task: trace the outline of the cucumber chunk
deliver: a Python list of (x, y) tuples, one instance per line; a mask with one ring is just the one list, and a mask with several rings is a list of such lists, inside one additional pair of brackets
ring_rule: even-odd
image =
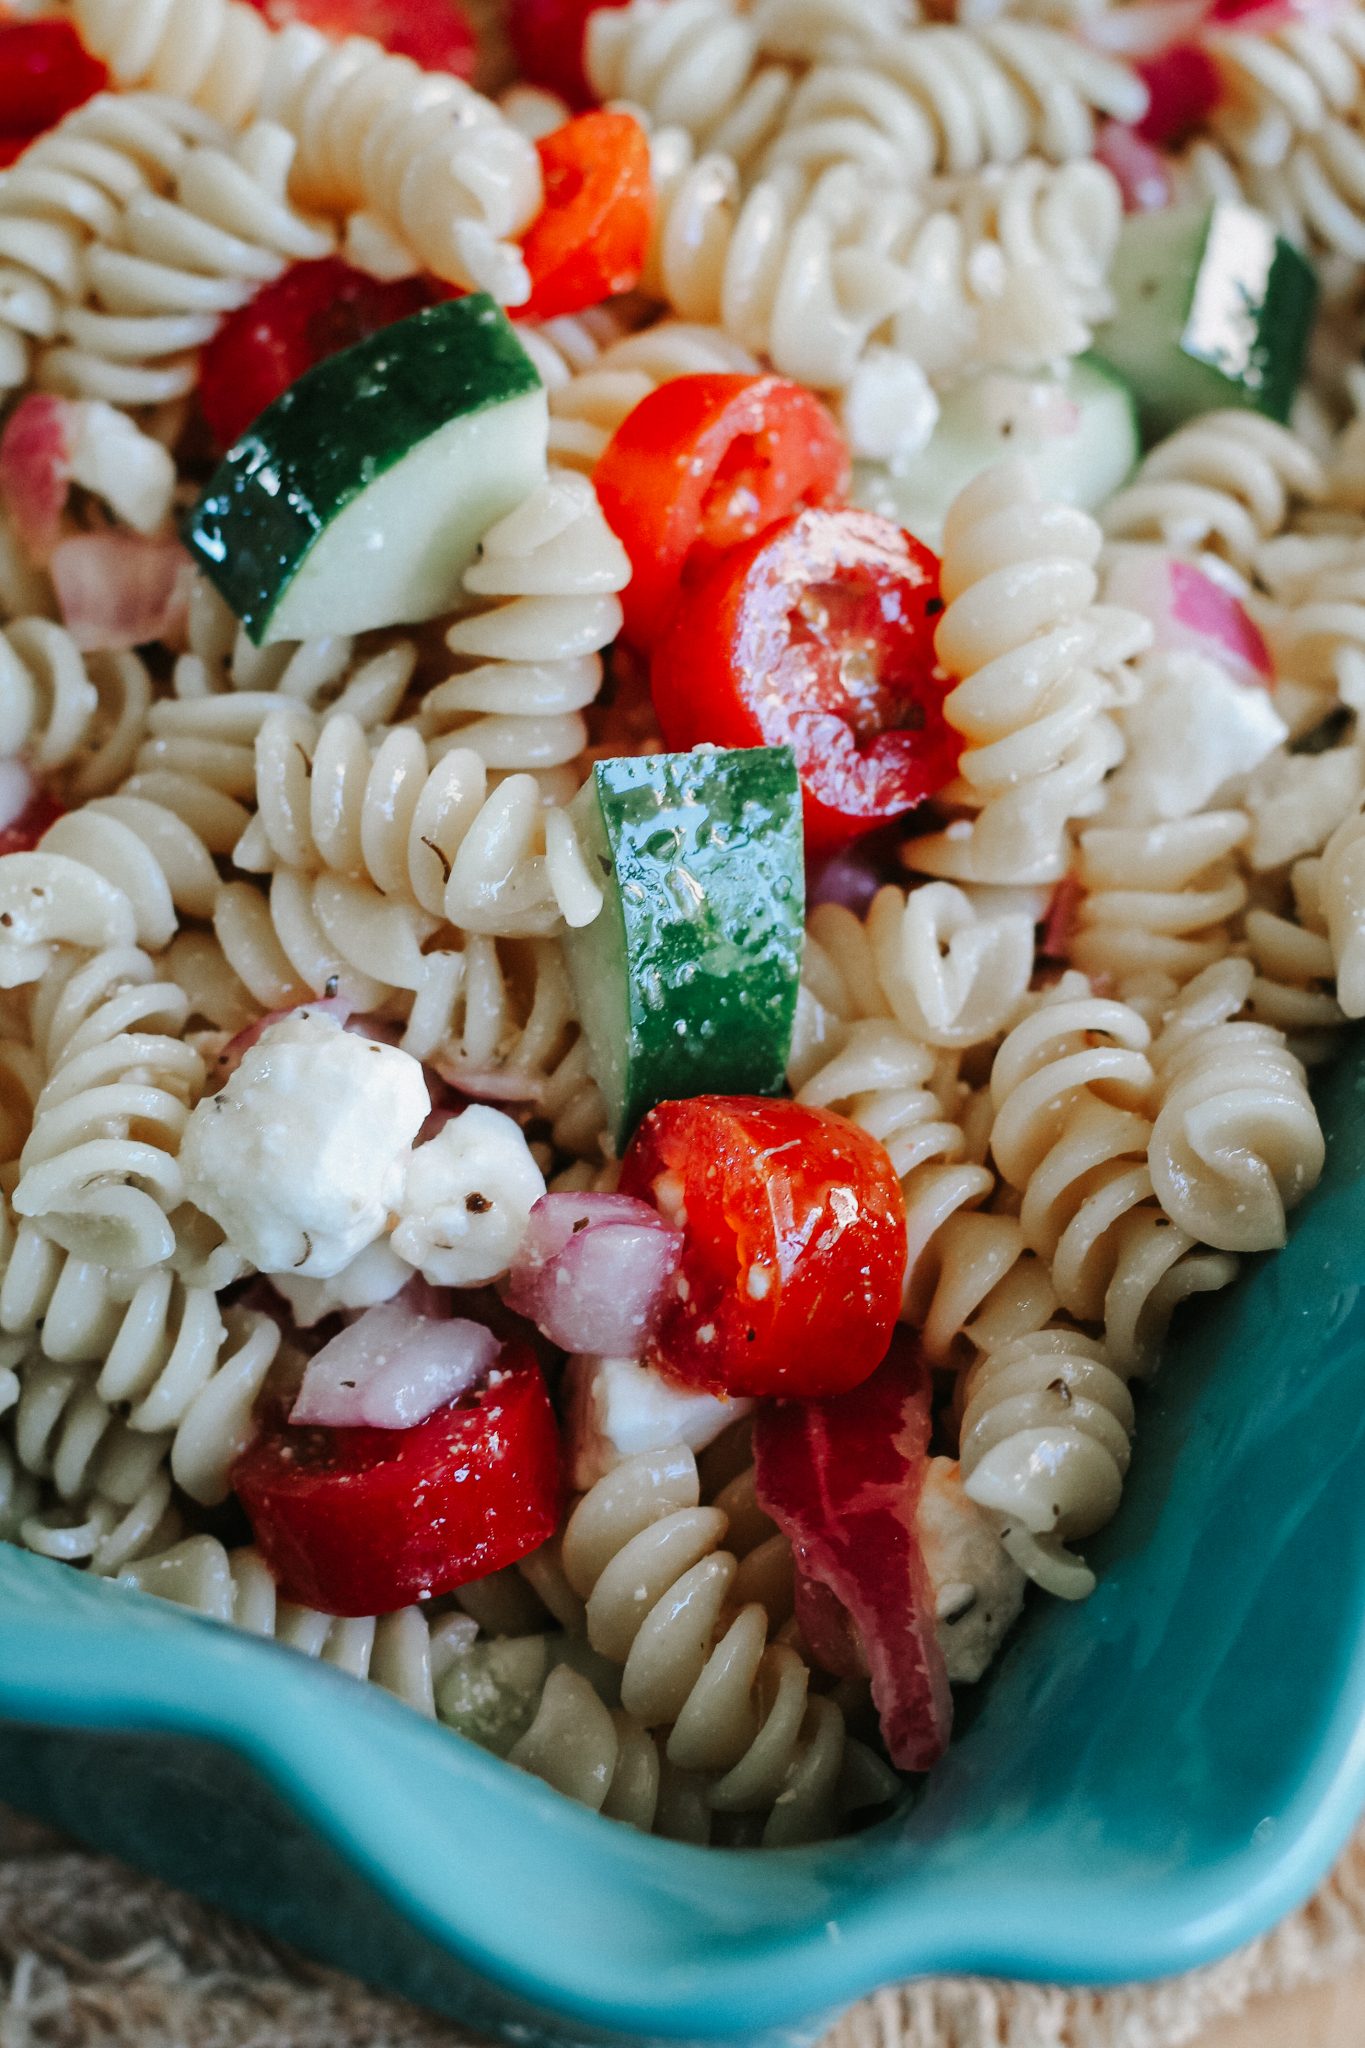
[(548, 403), (539, 376), (501, 309), (484, 294), (436, 305), (381, 332), (308, 372), (257, 420), (216, 471), (188, 524), (188, 545), (257, 645), (415, 623), (459, 606), (464, 575), (486, 530), (518, 505), (546, 474)]
[(938, 422), (928, 445), (906, 466), (893, 470), (872, 462), (856, 465), (852, 493), (855, 503), (895, 521), (930, 546), (938, 547), (948, 508), (961, 489), (981, 471), (1005, 456), (1023, 456), (1048, 499), (1094, 511), (1127, 479), (1140, 454), (1136, 404), (1130, 385), (1106, 363), (1087, 355), (1073, 361), (1062, 378), (987, 372), (954, 388), (943, 399)]
[(1149, 439), (1165, 435), (1198, 413), (1238, 405), (1285, 422), (1302, 374), (1316, 306), (1317, 278), (1306, 257), (1277, 233), (1270, 219), (1248, 206), (1222, 201), (1211, 206), (1134, 215), (1125, 222), (1111, 278), (1118, 313), (1098, 335), (1098, 352), (1128, 378), (1136, 393), (1144, 431)]
[(572, 808), (586, 858), (605, 886), (605, 906), (593, 924), (565, 935), (569, 967), (614, 1142), (623, 1147), (639, 1119), (659, 1101), (711, 1093), (779, 1093), (785, 1086), (804, 940), (804, 878), (801, 797), (793, 754), (785, 746), (611, 760), (599, 763)]

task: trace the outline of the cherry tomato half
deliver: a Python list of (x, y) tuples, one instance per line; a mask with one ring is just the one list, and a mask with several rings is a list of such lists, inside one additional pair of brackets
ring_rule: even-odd
[(645, 398), (625, 419), (599, 460), (593, 479), (605, 514), (632, 559), (632, 579), (622, 597), (626, 636), (642, 649), (655, 645), (677, 607), (684, 565), (704, 566), (717, 553), (750, 540), (801, 507), (825, 503), (842, 495), (848, 479), (848, 452), (835, 421), (816, 397), (802, 386), (772, 375), (700, 374), (672, 379)]
[(1173, 44), (1134, 66), (1150, 92), (1147, 112), (1134, 126), (1138, 138), (1158, 147), (1173, 148), (1188, 140), (1198, 130), (1223, 97), (1223, 81), (1214, 59), (1200, 43), (1188, 41)]
[(561, 1455), (554, 1413), (542, 1375), (529, 1350), (509, 1345), (485, 1385), (410, 1429), (295, 1427), (275, 1412), (233, 1467), (232, 1481), (264, 1557), (286, 1597), (327, 1613), (353, 1616), (388, 1613), (496, 1570), (529, 1553), (554, 1533), (563, 1499)]
[(512, 0), (507, 13), (508, 32), (522, 78), (560, 95), (573, 109), (592, 107), (597, 97), (588, 81), (584, 67), (585, 39), (588, 17), (600, 8), (623, 6), (627, 0)]
[(473, 73), (476, 51), (475, 33), (455, 0), (250, 0), (276, 28), (299, 21), (339, 39), (365, 35), (393, 53), (410, 58), (427, 71), (447, 71), (468, 79)]
[(220, 449), (230, 447), (258, 416), (309, 369), (386, 327), (427, 308), (446, 292), (427, 277), (382, 282), (333, 257), (293, 266), (226, 320), (201, 358), (199, 396), (204, 417)]
[(667, 746), (682, 751), (704, 742), (733, 747), (791, 744), (803, 785), (807, 853), (824, 853), (916, 806), (948, 784), (955, 772), (961, 742), (944, 719), (942, 706), (951, 683), (935, 667), (934, 627), (940, 607), (937, 559), (890, 522), (859, 510), (815, 510), (801, 513), (686, 583), (673, 625), (654, 651), (650, 684), (658, 720)]
[(0, 22), (0, 145), (5, 161), (13, 161), (31, 142), (108, 85), (107, 66), (87, 52), (71, 22), (62, 20), (38, 20), (29, 22)]
[(694, 1388), (731, 1395), (808, 1397), (843, 1391), (871, 1375), (886, 1352), (899, 1312), (905, 1257), (905, 1210), (902, 1189), (884, 1148), (855, 1125), (828, 1111), (763, 1097), (702, 1097), (659, 1105), (643, 1120), (624, 1158), (620, 1191), (656, 1202), (667, 1219), (684, 1227), (683, 1260), (667, 1291), (653, 1337), (651, 1360), (665, 1375)]
[(537, 142), (544, 183), (545, 205), (522, 239), (522, 248), (532, 280), (531, 298), (517, 310), (517, 318), (545, 319), (586, 309), (635, 286), (643, 270), (653, 225), (655, 205), (648, 140), (638, 121), (626, 113), (600, 111), (580, 115)]

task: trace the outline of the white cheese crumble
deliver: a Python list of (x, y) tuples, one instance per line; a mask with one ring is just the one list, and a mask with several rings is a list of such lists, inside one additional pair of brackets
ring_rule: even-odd
[(935, 1597), (937, 1635), (952, 1683), (971, 1683), (981, 1678), (1021, 1609), (1027, 1580), (1005, 1550), (991, 1518), (964, 1493), (957, 1461), (939, 1456), (929, 1461), (917, 1511), (917, 1534)]
[(733, 1423), (752, 1411), (751, 1399), (726, 1399), (676, 1386), (639, 1362), (621, 1358), (582, 1356), (569, 1360), (564, 1383), (567, 1443), (572, 1487), (583, 1492), (625, 1459), (645, 1451), (683, 1445), (699, 1453)]
[(270, 1274), (271, 1283), (289, 1304), (297, 1328), (310, 1329), (332, 1313), (361, 1310), (388, 1302), (412, 1279), (412, 1268), (394, 1254), (387, 1238), (379, 1238), (364, 1249), (336, 1276), (323, 1279), (301, 1277), (296, 1274)]
[(1113, 815), (1138, 821), (1181, 818), (1206, 808), (1219, 791), (1255, 770), (1289, 735), (1269, 691), (1238, 680), (1216, 662), (1193, 652), (1151, 656), (1143, 666), (1146, 686), (1141, 697), (1121, 714), (1128, 755), (1108, 786)]
[(431, 1105), (422, 1068), (411, 1055), (345, 1030), (333, 1017), (304, 1008), (269, 1027), (247, 1052), (221, 1092), (198, 1103), (187, 1124), (180, 1155), (189, 1200), (220, 1224), (230, 1246), (261, 1272), (324, 1280), (334, 1278), (383, 1232), (401, 1190), (404, 1162)]
[(545, 1182), (519, 1126), (503, 1113), (478, 1103), (469, 1107), (411, 1155), (396, 1204), (400, 1218), (391, 1238), (394, 1251), (434, 1285), (458, 1287), (484, 1285), (507, 1272), (523, 1240), (532, 1206), (545, 1194)]

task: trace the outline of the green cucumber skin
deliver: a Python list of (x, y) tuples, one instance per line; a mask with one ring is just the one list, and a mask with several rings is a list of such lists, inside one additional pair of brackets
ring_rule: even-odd
[(441, 303), (382, 331), (310, 370), (258, 419), (220, 464), (189, 519), (185, 538), (192, 553), (257, 645), (263, 644), (275, 611), (314, 544), (340, 512), (373, 482), (450, 421), (541, 388), (541, 380), (501, 308), (485, 293)]
[(801, 795), (790, 748), (757, 749), (611, 760), (598, 764), (575, 808), (584, 822), (586, 846), (601, 868), (607, 903), (593, 924), (569, 935), (569, 964), (589, 1028), (594, 1064), (618, 1147), (624, 1147), (640, 1118), (660, 1101), (710, 1094), (775, 1094), (784, 1092), (804, 945), (805, 894)]

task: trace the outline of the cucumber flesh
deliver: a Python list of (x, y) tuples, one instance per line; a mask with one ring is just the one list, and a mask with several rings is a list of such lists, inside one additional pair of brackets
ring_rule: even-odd
[(1064, 378), (1032, 377), (990, 371), (954, 388), (943, 398), (939, 420), (929, 443), (911, 463), (895, 471), (868, 462), (856, 466), (852, 494), (856, 503), (894, 520), (930, 546), (938, 547), (948, 507), (964, 486), (981, 471), (1006, 456), (1024, 457), (1047, 498), (1093, 511), (1127, 480), (1140, 454), (1136, 403), (1127, 381), (1105, 363), (1088, 356), (1072, 361)]
[(1165, 435), (1201, 412), (1231, 406), (1247, 407), (1284, 422), (1302, 377), (1317, 299), (1317, 278), (1307, 258), (1277, 233), (1271, 221), (1253, 208), (1230, 201), (1209, 206), (1130, 216), (1124, 226), (1111, 278), (1118, 313), (1097, 338), (1097, 351), (1129, 379), (1136, 393), (1144, 432), (1150, 440)]
[(599, 762), (572, 809), (586, 857), (604, 884), (605, 907), (592, 924), (566, 934), (568, 963), (614, 1142), (623, 1147), (641, 1116), (660, 1101), (711, 1093), (778, 1093), (784, 1089), (804, 944), (804, 877), (801, 793), (790, 748), (757, 748)]
[(482, 294), (430, 308), (312, 369), (259, 418), (218, 469), (189, 521), (188, 544), (257, 645), (420, 622), (460, 605), (463, 579), (485, 531), (517, 506), (545, 476), (548, 435), (547, 401), (538, 374), (499, 307)]

